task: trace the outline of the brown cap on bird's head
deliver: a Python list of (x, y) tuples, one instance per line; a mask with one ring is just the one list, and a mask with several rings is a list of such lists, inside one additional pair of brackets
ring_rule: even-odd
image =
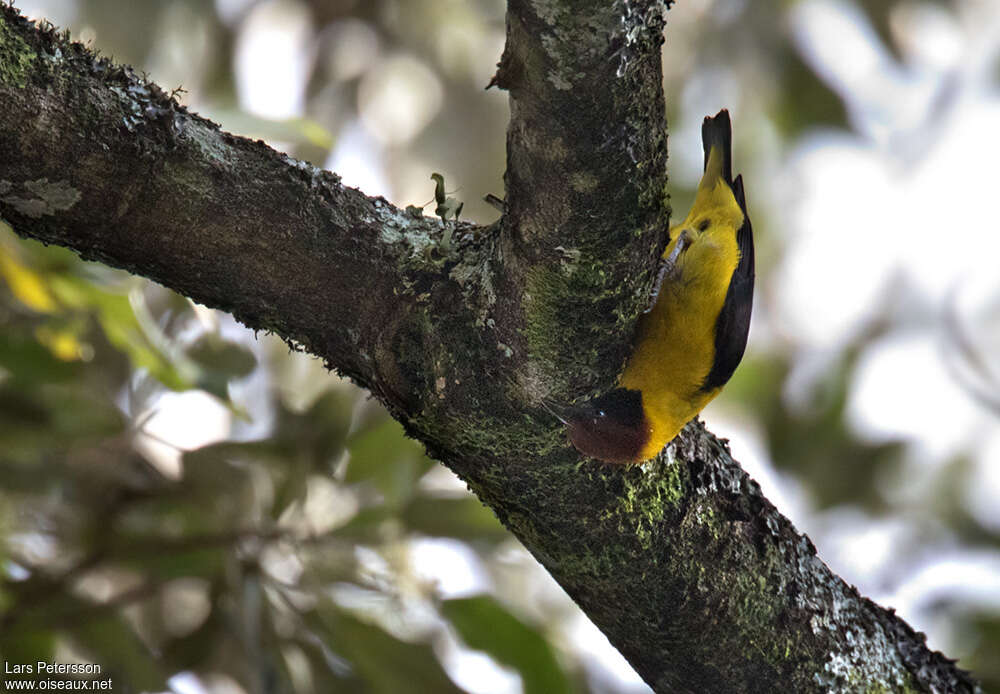
[(634, 463), (643, 461), (642, 452), (650, 437), (650, 428), (642, 409), (642, 397), (640, 391), (618, 388), (580, 407), (567, 408), (560, 417), (566, 425), (570, 440), (576, 449), (585, 455), (607, 462), (620, 463)]

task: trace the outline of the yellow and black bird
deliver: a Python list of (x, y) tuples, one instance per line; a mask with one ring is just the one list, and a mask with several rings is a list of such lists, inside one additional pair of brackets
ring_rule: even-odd
[(742, 177), (732, 178), (731, 125), (726, 109), (703, 121), (704, 172), (688, 217), (671, 228), (652, 308), (640, 319), (635, 346), (617, 388), (581, 407), (570, 408), (562, 414), (572, 443), (581, 453), (601, 460), (620, 463), (640, 462), (654, 457), (727, 383), (743, 356), (749, 331), (755, 270), (752, 230), (746, 207)]

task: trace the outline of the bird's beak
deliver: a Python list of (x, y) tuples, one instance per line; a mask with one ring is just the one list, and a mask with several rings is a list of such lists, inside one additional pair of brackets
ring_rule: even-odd
[(543, 409), (556, 418), (564, 425), (568, 424), (567, 420), (572, 417), (572, 410), (577, 409), (546, 403), (544, 400), (540, 403)]

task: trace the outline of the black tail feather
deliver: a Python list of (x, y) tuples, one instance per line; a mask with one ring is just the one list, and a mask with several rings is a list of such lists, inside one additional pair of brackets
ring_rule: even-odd
[(712, 146), (719, 146), (723, 154), (723, 174), (725, 182), (731, 186), (733, 182), (732, 171), (732, 135), (731, 124), (728, 110), (723, 109), (713, 117), (706, 117), (703, 122), (702, 133), (704, 152), (704, 164), (706, 168)]

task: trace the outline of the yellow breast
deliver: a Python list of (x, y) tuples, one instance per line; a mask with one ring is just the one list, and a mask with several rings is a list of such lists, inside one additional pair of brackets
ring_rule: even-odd
[(621, 386), (641, 391), (643, 408), (651, 428), (650, 440), (643, 452), (644, 459), (655, 456), (722, 388), (705, 391), (701, 388), (715, 361), (715, 326), (740, 255), (735, 235), (743, 221), (743, 215), (729, 187), (719, 178), (714, 185), (701, 185), (690, 214), (683, 222), (671, 229), (671, 242), (664, 252), (664, 258), (669, 257), (678, 241), (681, 231), (686, 230), (691, 243), (677, 258), (674, 271), (665, 276), (655, 306), (640, 321), (635, 349), (621, 378)]

